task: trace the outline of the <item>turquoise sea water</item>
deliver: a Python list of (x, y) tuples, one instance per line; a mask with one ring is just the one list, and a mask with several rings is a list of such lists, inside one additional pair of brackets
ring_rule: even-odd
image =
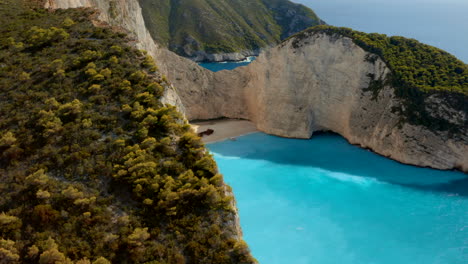
[(260, 264), (454, 264), (468, 264), (468, 175), (458, 172), (447, 172), (404, 165), (351, 145), (338, 135), (326, 134), (318, 135), (309, 140), (286, 139), (258, 133), (240, 137), (235, 141), (225, 141), (207, 145), (217, 161), (226, 182), (232, 186), (238, 205), (244, 237)]

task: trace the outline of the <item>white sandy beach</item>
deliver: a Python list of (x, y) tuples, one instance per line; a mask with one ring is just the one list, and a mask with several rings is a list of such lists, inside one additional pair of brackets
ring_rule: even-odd
[(208, 129), (212, 129), (214, 130), (213, 134), (206, 136), (201, 137), (204, 143), (208, 143), (225, 140), (230, 138), (234, 139), (239, 136), (251, 133), (258, 131), (253, 123), (245, 120), (227, 119), (222, 120), (217, 120), (198, 122), (191, 123), (191, 125), (195, 131), (197, 133), (205, 131)]

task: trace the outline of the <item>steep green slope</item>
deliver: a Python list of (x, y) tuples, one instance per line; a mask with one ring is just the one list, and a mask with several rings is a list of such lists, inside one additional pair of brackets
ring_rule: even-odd
[(340, 28), (322, 25), (310, 28), (291, 37), (294, 46), (301, 45), (301, 40), (311, 34), (322, 33), (332, 36), (343, 36), (351, 38), (355, 44), (374, 55), (367, 58), (368, 62), (375, 62), (377, 56), (383, 59), (391, 70), (391, 74), (382, 80), (370, 75), (371, 82), (367, 89), (373, 91), (376, 96), (385, 85), (390, 85), (396, 89), (395, 94), (404, 102), (403, 107), (394, 109), (395, 112), (399, 112), (404, 117), (404, 121), (419, 125), (423, 125), (434, 131), (444, 131), (448, 130), (453, 133), (465, 133), (468, 126), (467, 119), (462, 117), (452, 116), (451, 112), (447, 110), (443, 116), (434, 116), (431, 112), (431, 107), (441, 107), (434, 101), (441, 100), (448, 104), (450, 108), (464, 112), (468, 117), (468, 65), (459, 60), (452, 55), (440, 49), (421, 43), (416, 40), (397, 36), (389, 37), (385, 35), (375, 33), (369, 34), (352, 30), (348, 28)]
[(195, 55), (197, 51), (204, 51), (208, 53), (223, 53), (238, 52), (246, 50), (254, 50), (277, 43), (281, 40), (308, 27), (323, 23), (313, 11), (302, 5), (296, 4), (286, 0), (189, 0), (185, 1), (177, 0), (140, 0), (146, 25), (154, 39), (161, 44), (181, 55), (190, 57)]
[(160, 98), (169, 85), (145, 53), (128, 46), (126, 36), (108, 29), (94, 27), (89, 18), (94, 11), (83, 9), (50, 11), (26, 7), (29, 2), (14, 0), (0, 0), (0, 120), (0, 263), (100, 263), (254, 263), (246, 244), (238, 238), (231, 192), (217, 172), (216, 164), (201, 142), (174, 107), (161, 105)]

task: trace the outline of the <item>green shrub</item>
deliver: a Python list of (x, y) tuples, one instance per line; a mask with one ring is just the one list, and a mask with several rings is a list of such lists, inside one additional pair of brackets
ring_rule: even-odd
[[(235, 234), (235, 227), (227, 225), (226, 221), (232, 218), (231, 211), (227, 209), (230, 195), (224, 192), (225, 188), (219, 175), (212, 182), (200, 176), (211, 178), (217, 173), (213, 160), (208, 156), (200, 139), (193, 134), (175, 107), (162, 105), (160, 98), (168, 84), (159, 72), (154, 72), (152, 61), (143, 52), (133, 49), (126, 43), (127, 38), (106, 28), (96, 28), (87, 18), (95, 12), (87, 9), (54, 10), (29, 9), (24, 1), (4, 0), (0, 8), (0, 112), (7, 113), (0, 118), (0, 194), (0, 262), (17, 263), (143, 263), (148, 262), (175, 263), (197, 258), (200, 263), (234, 263), (235, 256), (224, 258), (222, 262), (215, 261), (215, 255), (232, 256), (234, 250), (228, 239)], [(221, 239), (216, 244), (206, 244), (208, 226), (219, 225)], [(189, 251), (187, 245), (193, 241), (199, 245), (199, 251)], [(18, 48), (20, 43), (25, 43), (23, 48)], [(23, 76), (19, 82), (17, 76)]]

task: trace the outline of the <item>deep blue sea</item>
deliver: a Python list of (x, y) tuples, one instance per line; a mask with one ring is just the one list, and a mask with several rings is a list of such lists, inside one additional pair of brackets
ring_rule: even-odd
[(403, 165), (347, 143), (342, 137), (332, 134), (315, 135), (311, 140), (286, 139), (260, 133), (240, 137), (235, 141), (224, 141), (208, 145), (227, 183), (233, 188), (240, 214), (240, 220), (245, 239), (260, 264), (462, 264), (468, 263), (468, 176), (462, 173), (435, 170)]
[(294, 2), (301, 3), (311, 8), (316, 12), (318, 16), (331, 25), (348, 27), (369, 33), (374, 32), (390, 35), (398, 35), (416, 39), (424, 43), (438, 47), (451, 53), (468, 64), (468, 0), (291, 0)]

